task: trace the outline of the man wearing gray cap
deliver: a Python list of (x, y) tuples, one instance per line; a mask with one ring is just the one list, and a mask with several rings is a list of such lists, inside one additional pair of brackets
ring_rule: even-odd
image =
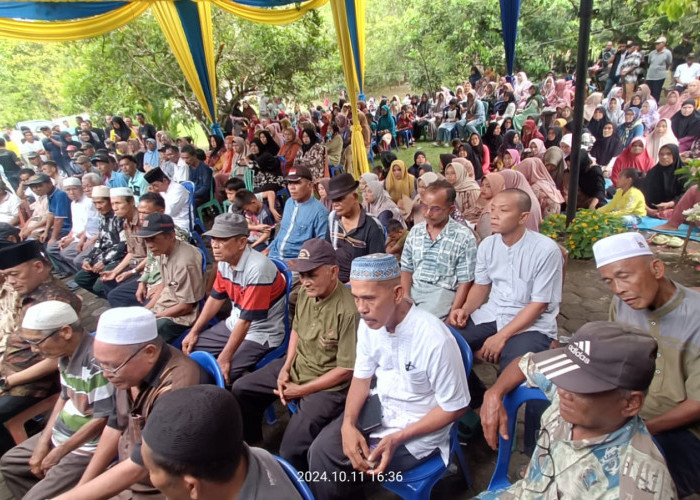
[[(182, 343), (182, 350), (188, 354), (194, 350), (204, 350), (216, 356), (227, 383), (231, 384), (251, 368), (268, 352), (282, 343), (285, 333), (284, 323), (286, 290), (285, 278), (272, 261), (262, 254), (251, 249), (247, 242), (249, 232), (246, 218), (240, 214), (226, 213), (217, 216), (212, 229), (204, 234), (211, 238), (212, 251), (217, 264), (216, 276), (211, 293), (196, 321)], [(227, 298), (233, 303), (230, 318), (206, 330), (202, 331), (209, 322), (218, 312)]]
[(509, 440), (507, 416), (502, 402), (504, 396), (525, 382), (528, 386), (540, 388), (552, 403), (541, 418), (542, 427), (537, 440), (537, 446), (522, 479), (507, 488), (481, 493), (479, 499), (568, 498), (672, 499), (677, 497), (663, 456), (656, 446), (640, 415), (644, 402), (646, 391), (652, 382), (657, 354), (657, 343), (652, 337), (633, 327), (609, 322), (594, 322), (581, 326), (566, 347), (535, 353), (528, 353), (514, 361), (505, 369), (491, 389), (486, 392), (481, 410), (481, 420), (487, 442), (495, 450), (498, 445), (498, 434)]
[(650, 432), (664, 452), (669, 469), (681, 498), (700, 491), (700, 317), (700, 294), (665, 277), (665, 264), (654, 257), (643, 236), (638, 233), (630, 232), (604, 238), (594, 244), (593, 250), (599, 272), (614, 295), (610, 311), (610, 320), (635, 326), (651, 334), (658, 342), (657, 368), (641, 413)]

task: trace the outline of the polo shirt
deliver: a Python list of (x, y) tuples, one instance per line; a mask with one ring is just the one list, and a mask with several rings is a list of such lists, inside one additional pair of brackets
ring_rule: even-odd
[(171, 181), (166, 192), (161, 193), (165, 202), (165, 213), (171, 217), (177, 226), (189, 233), (190, 224), (189, 220), (190, 203), (189, 201), (190, 195), (188, 190), (176, 182)]
[(157, 314), (171, 307), (181, 303), (195, 304), (191, 312), (185, 315), (170, 318), (174, 323), (186, 326), (192, 325), (197, 317), (198, 311), (197, 303), (204, 297), (205, 293), (202, 272), (202, 255), (195, 247), (187, 243), (176, 240), (172, 252), (168, 255), (161, 255), (157, 257), (160, 264), (162, 279), (164, 286), (160, 296), (152, 311)]
[(18, 215), (19, 211), (19, 207), (22, 202), (16, 195), (8, 191), (4, 191), (4, 199), (0, 203), (0, 222), (11, 223), (12, 219)]
[[(309, 297), (304, 287), (300, 289), (294, 318), (293, 327), (299, 338), (296, 348), (296, 354), (290, 371), (291, 379), (294, 383), (303, 384), (311, 381), (337, 367), (353, 370), (355, 363), (356, 333), (359, 316), (353, 297), (349, 289), (338, 281), (336, 288), (329, 296), (321, 300)], [(326, 390), (334, 391), (343, 389), (350, 385), (348, 381)]]
[[(63, 161), (61, 146), (55, 145), (48, 137), (43, 137), (41, 141), (44, 149), (50, 156), (51, 160), (56, 161), (57, 165), (61, 165)], [(61, 142), (60, 136), (56, 134), (51, 134), (51, 137), (59, 142)]]
[(109, 178), (104, 177), (104, 185), (110, 188), (121, 187), (128, 187), (128, 183), (127, 178), (124, 174), (118, 171), (112, 171)]
[(232, 303), (231, 315), (226, 321), (227, 328), (232, 331), (239, 318), (251, 322), (245, 338), (263, 345), (267, 342), (270, 347), (277, 347), (282, 343), (285, 333), (284, 320), (286, 312), (286, 279), (271, 260), (247, 246), (235, 268), (226, 262), (219, 262), (211, 296), (216, 300), (230, 299)]
[(328, 222), (328, 212), (321, 202), (312, 196), (308, 201), (300, 203), (291, 198), (286, 201), (279, 232), (268, 248), (270, 257), (284, 260), (297, 258), (304, 242), (313, 238), (326, 238)]
[(131, 188), (134, 193), (135, 203), (138, 204), (140, 196), (141, 196), (147, 192), (149, 185), (145, 178), (144, 174), (137, 169), (133, 178), (126, 176), (128, 184), (127, 187)]
[[(613, 297), (610, 310), (610, 320), (633, 325), (649, 333), (656, 339), (658, 346), (655, 374), (648, 391), (641, 414), (644, 419), (654, 418), (673, 409), (686, 400), (700, 401), (700, 318), (698, 314), (700, 310), (700, 293), (673, 282), (676, 288), (675, 294), (666, 304), (655, 310), (634, 310), (618, 297)], [(686, 428), (700, 439), (700, 420)]]
[[(59, 358), (59, 368), (61, 384), (61, 399), (65, 400), (64, 406), (57, 418), (53, 427), (52, 442), (55, 447), (64, 443), (86, 424), (94, 418), (106, 418), (112, 415), (114, 386), (108, 381), (96, 363), (93, 353), (94, 337), (83, 331), (83, 337), (72, 356)], [(96, 436), (72, 452), (78, 454), (87, 454), (95, 451), (100, 436)]]
[(510, 247), (504, 244), (500, 234), (494, 234), (484, 239), (478, 247), (475, 275), (475, 284), (491, 286), (488, 302), (472, 313), (471, 317), (475, 324), (496, 321), (498, 331), (509, 324), (524, 307), (533, 302), (546, 303), (548, 307), (527, 330), (539, 332), (553, 339), (557, 338), (557, 317), (561, 300), (562, 288), (563, 257), (557, 244), (549, 238), (527, 229), (520, 240)]
[(47, 195), (48, 201), (49, 211), (53, 214), (55, 218), (62, 218), (62, 227), (61, 231), (66, 233), (70, 231), (72, 226), (71, 219), (71, 202), (66, 193), (57, 188), (54, 188), (53, 192)]
[(333, 210), (328, 217), (328, 227), (325, 237), (334, 247), (339, 267), (339, 280), (345, 284), (349, 279), (352, 260), (359, 257), (375, 253), (385, 253), (385, 239), (383, 226), (377, 218), (368, 214), (361, 208), (357, 227), (347, 233), (342, 224), (342, 218)]
[[(371, 432), (370, 437), (380, 439), (390, 434), (400, 431), (417, 422), (438, 406), (446, 412), (456, 411), (466, 407), (470, 401), (465, 368), (456, 340), (443, 322), (433, 315), (413, 305), (392, 334), (384, 327), (375, 330), (368, 327), (364, 321), (360, 320), (357, 335), (357, 354), (353, 377), (366, 379), (376, 376), (376, 386), (371, 392), (379, 396), (382, 409), (382, 426)], [(418, 459), (425, 457), (438, 448), (446, 466), (449, 462), (450, 424), (438, 430), (403, 443), (411, 454)]]

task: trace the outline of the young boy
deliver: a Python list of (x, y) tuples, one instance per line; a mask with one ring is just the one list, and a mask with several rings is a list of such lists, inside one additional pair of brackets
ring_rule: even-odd
[[(245, 183), (240, 179), (236, 177), (233, 177), (226, 182), (225, 189), (227, 200), (232, 202), (227, 211), (232, 213), (240, 210), (236, 206), (236, 193), (241, 190), (246, 190)], [(275, 209), (276, 199), (276, 193), (270, 190), (257, 194), (260, 196), (259, 200), (265, 199), (268, 203), (269, 210), (274, 219), (273, 223), (281, 221), (282, 215)]]
[(248, 222), (250, 233), (248, 240), (251, 246), (254, 250), (261, 251), (267, 248), (268, 242), (272, 238), (272, 234), (275, 224), (275, 220), (271, 212), (263, 202), (261, 193), (256, 194), (246, 190), (240, 190), (236, 193), (235, 200), (235, 205), (238, 210), (243, 212)]
[(408, 234), (407, 230), (403, 228), (400, 222), (392, 219), (386, 226), (388, 235), (386, 243), (386, 252), (395, 256), (400, 260), (406, 239)]

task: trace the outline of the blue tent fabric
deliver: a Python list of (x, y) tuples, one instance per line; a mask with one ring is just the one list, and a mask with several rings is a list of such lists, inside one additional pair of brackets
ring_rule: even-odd
[(501, 19), (505, 51), (507, 69), (508, 75), (513, 75), (515, 56), (515, 48), (517, 36), (517, 26), (519, 17), (520, 5), (520, 0), (500, 0)]
[(124, 6), (129, 3), (124, 1), (90, 2), (39, 2), (31, 1), (27, 2), (19, 1), (9, 1), (7, 2), (0, 2), (0, 17), (12, 19), (26, 19), (38, 21), (65, 21), (74, 19), (85, 18), (103, 14)]
[(357, 19), (357, 15), (354, 0), (345, 0), (346, 13), (348, 24), (348, 29), (352, 46), (355, 67), (358, 80), (359, 91), (363, 96), (363, 86), (362, 69), (360, 63), (360, 53), (358, 40)]

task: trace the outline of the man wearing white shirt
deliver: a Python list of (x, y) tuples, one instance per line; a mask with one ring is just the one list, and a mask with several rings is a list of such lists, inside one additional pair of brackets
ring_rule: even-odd
[(43, 145), (41, 141), (35, 139), (35, 137), (31, 130), (27, 129), (23, 131), (24, 142), (20, 146), (20, 151), (23, 158), (25, 159), (26, 163), (29, 163), (29, 159), (28, 157), (29, 153), (35, 152), (41, 156), (42, 161), (47, 160), (46, 152)]
[(14, 226), (17, 226), (19, 222), (19, 207), (22, 202), (11, 190), (11, 188), (2, 180), (0, 180), (0, 222), (7, 223)]
[(150, 185), (152, 191), (160, 193), (164, 198), (166, 207), (165, 214), (170, 216), (173, 220), (175, 224), (189, 234), (190, 232), (190, 211), (191, 209), (189, 200), (190, 196), (189, 191), (178, 183), (173, 181), (159, 168), (154, 168), (145, 174), (145, 179)]
[(688, 84), (695, 79), (700, 78), (700, 65), (697, 61), (695, 54), (691, 53), (686, 56), (686, 63), (681, 64), (675, 69), (674, 78), (676, 84), (687, 88)]
[[(450, 426), (463, 415), (470, 401), (465, 369), (456, 340), (444, 324), (436, 317), (405, 299), (400, 277), (401, 271), (395, 256), (387, 254), (373, 254), (353, 260), (350, 276), (351, 290), (361, 317), (357, 335), (356, 361), (344, 413), (326, 427), (314, 441), (309, 450), (309, 470), (327, 474), (329, 478), (338, 477), (341, 470), (349, 481), (330, 480), (308, 483), (316, 498), (331, 499), (353, 498), (354, 489), (362, 489), (361, 474), (381, 474), (386, 478), (399, 480), (398, 473), (409, 469), (439, 454), (445, 464), (449, 463)], [(376, 386), (371, 388), (372, 378), (376, 376)]]
[(185, 161), (180, 156), (179, 148), (175, 145), (166, 145), (162, 150), (166, 161), (163, 162), (162, 169), (165, 174), (174, 182), (181, 183), (189, 180), (190, 172), (189, 167)]

